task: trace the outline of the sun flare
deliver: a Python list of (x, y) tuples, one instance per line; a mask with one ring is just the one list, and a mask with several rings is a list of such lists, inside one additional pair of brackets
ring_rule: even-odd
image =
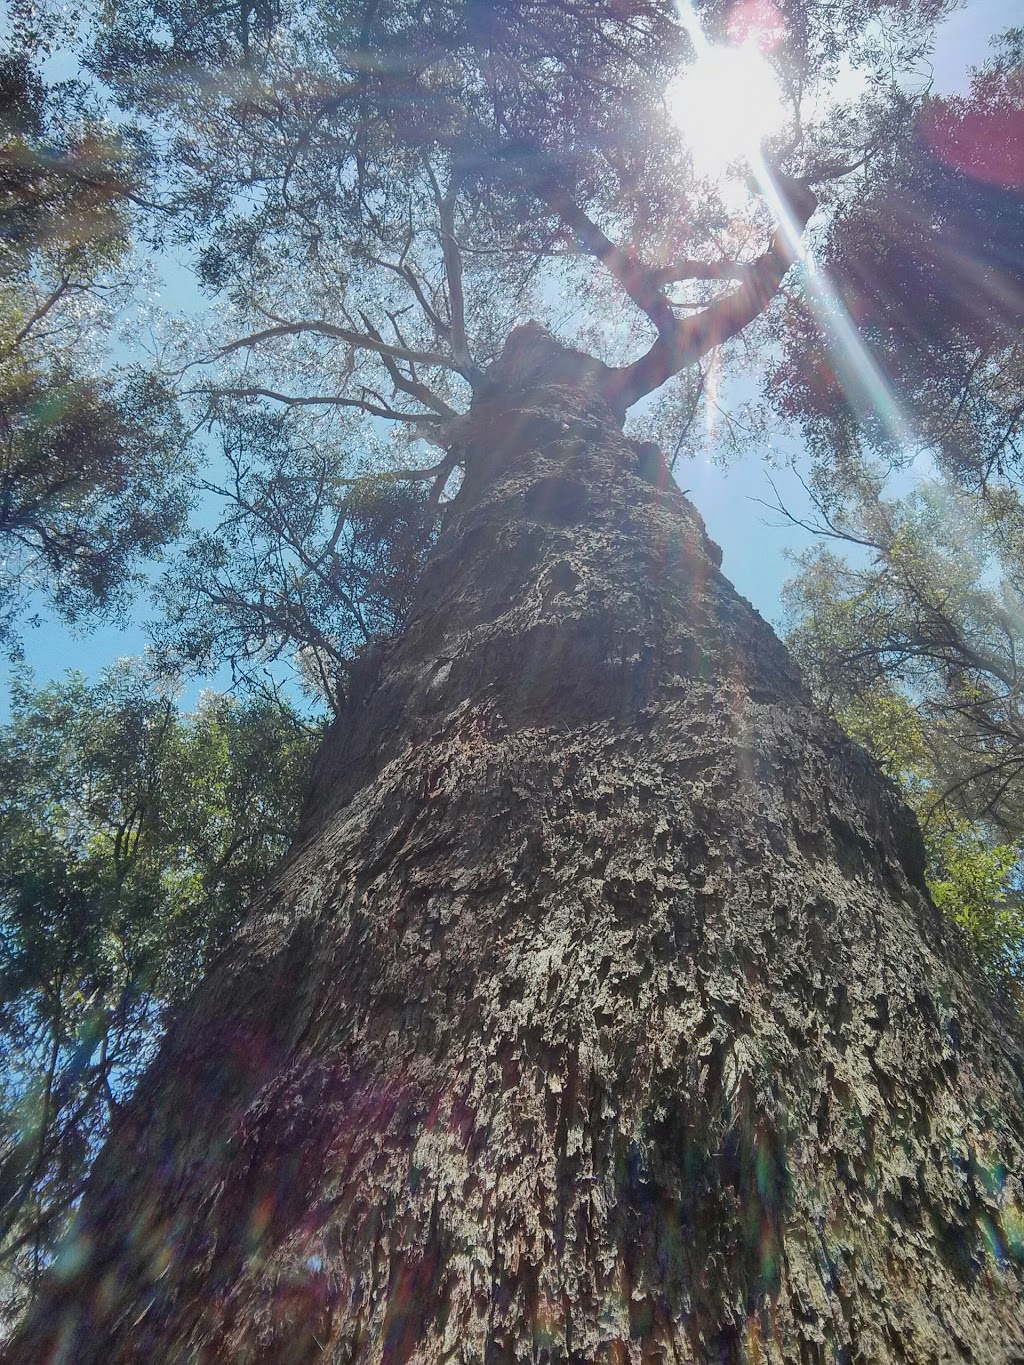
[(783, 129), (788, 118), (777, 76), (753, 40), (749, 40), (738, 46), (707, 47), (665, 91), (669, 113), (688, 143), (697, 173), (714, 178), (722, 177), (732, 164), (742, 159), (749, 164), (756, 158), (764, 140)]

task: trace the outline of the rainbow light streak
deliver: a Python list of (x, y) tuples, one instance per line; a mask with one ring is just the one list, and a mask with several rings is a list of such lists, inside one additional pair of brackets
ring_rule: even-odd
[[(829, 349), (836, 375), (859, 418), (864, 420), (873, 415), (880, 420), (888, 437), (900, 446), (914, 445), (913, 432), (883, 374), (855, 328), (837, 291), (815, 261), (802, 240), (802, 234), (781, 195), (762, 152), (757, 133), (753, 129), (745, 153), (755, 182), (770, 208), (794, 257), (804, 264), (804, 282), (810, 304), (829, 344)], [(677, 17), (692, 43), (697, 61), (709, 58), (712, 49), (690, 0), (674, 0)]]

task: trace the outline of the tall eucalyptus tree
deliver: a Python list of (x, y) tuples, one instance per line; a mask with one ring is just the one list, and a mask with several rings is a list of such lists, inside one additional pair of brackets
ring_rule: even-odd
[[(224, 333), (187, 373), (217, 401), (265, 401), (396, 424), (441, 450), (430, 466), (391, 467), (395, 480), (425, 483), (442, 516), (398, 638), (370, 641), (349, 673), (342, 709), (323, 746), (293, 853), (179, 1018), (97, 1165), (74, 1232), (9, 1359), (22, 1361), (235, 1360), (1014, 1360), (1022, 1354), (1024, 1049), (1018, 1020), (988, 988), (925, 893), (918, 828), (867, 760), (814, 708), (781, 644), (719, 574), (719, 555), (653, 447), (622, 435), (627, 410), (732, 339), (764, 325), (817, 201), (858, 176), (892, 112), (886, 104), (810, 125), (802, 101), (866, 31), (885, 32), (888, 8), (800, 3), (760, 13), (761, 29), (797, 105), (759, 199), (727, 216), (716, 189), (696, 182), (666, 108), (665, 85), (701, 45), (660, 5), (380, 3), (312, 8), (115, 6), (100, 68), (167, 130), (211, 286), (225, 291)], [(558, 271), (576, 272), (610, 326), (599, 358), (556, 340), (524, 311), (545, 306)], [(901, 7), (884, 62), (917, 50), (927, 12)], [(712, 7), (704, 20), (717, 36), (730, 16)]]

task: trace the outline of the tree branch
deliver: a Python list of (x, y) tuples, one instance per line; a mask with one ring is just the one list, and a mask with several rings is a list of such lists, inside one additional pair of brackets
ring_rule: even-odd
[(407, 264), (390, 262), (374, 256), (368, 256), (370, 263), (391, 271), (398, 275), (412, 291), (418, 303), (440, 340), (451, 344), (452, 339), (451, 329), (426, 297), (424, 290), (414, 271)]
[(4, 348), (7, 353), (11, 352), (25, 340), (35, 325), (44, 318), (51, 309), (71, 287), (71, 278), (64, 274), (56, 287), (47, 298), (38, 305), (12, 339), (9, 345)]
[(338, 478), (333, 481), (340, 486), (353, 486), (362, 483), (368, 478), (397, 482), (402, 481), (421, 481), (434, 480), (443, 474), (447, 477), (459, 462), (459, 458), (452, 453), (436, 464), (425, 468), (405, 468), (397, 470), (391, 470), (354, 477)]
[(370, 350), (389, 360), (424, 364), (452, 370), (457, 368), (450, 358), (439, 352), (412, 350), (388, 344), (377, 333), (369, 334), (339, 327), (324, 320), (311, 320), (298, 322), (282, 322), (229, 343), (218, 350), (217, 357), (221, 358), (238, 350), (257, 346), (260, 342), (282, 336), (310, 333), (342, 341), (354, 348)]
[[(601, 262), (656, 328), (659, 336), (649, 352), (631, 365), (610, 371), (607, 394), (615, 410), (622, 414), (638, 400), (742, 330), (772, 299), (795, 256), (795, 241), (817, 206), (817, 198), (806, 183), (777, 175), (775, 187), (785, 206), (785, 221), (777, 228), (767, 252), (746, 266), (731, 259), (713, 263), (686, 261), (656, 270), (648, 266), (632, 253), (618, 246), (574, 201), (551, 173), (532, 182), (534, 190), (574, 233), (584, 250)], [(690, 318), (680, 319), (662, 291), (663, 285), (687, 279), (739, 279), (739, 287)], [(830, 172), (838, 175), (851, 168), (829, 168)]]
[(780, 196), (787, 201), (788, 219), (776, 229), (769, 250), (749, 266), (743, 284), (693, 317), (679, 320), (663, 298), (668, 319), (659, 328), (658, 338), (647, 354), (631, 365), (611, 370), (606, 391), (614, 409), (621, 414), (646, 394), (652, 392), (673, 375), (690, 366), (710, 350), (738, 334), (763, 310), (777, 291), (795, 256), (795, 240), (817, 207), (817, 198), (806, 185), (778, 177)]
[(373, 416), (417, 425), (439, 422), (444, 418), (433, 413), (411, 413), (361, 399), (344, 397), (336, 395), (296, 396), (257, 386), (245, 387), (195, 389), (183, 391), (188, 395), (205, 395), (213, 397), (262, 397), (290, 406), (335, 406), (359, 409)]
[(428, 163), (427, 170), (434, 193), (440, 219), (440, 236), (451, 320), (451, 342), (454, 356), (459, 370), (471, 385), (479, 380), (481, 373), (473, 361), (467, 337), (463, 285), (463, 266), (460, 248), (455, 231), (455, 209), (458, 183), (457, 178), (453, 175), (446, 193), (442, 196), (439, 186), (431, 168)]
[(654, 287), (660, 289), (669, 284), (693, 280), (711, 281), (728, 279), (745, 280), (751, 269), (751, 264), (734, 260), (723, 260), (715, 262), (707, 262), (695, 260), (685, 260), (680, 262), (649, 271), (649, 280)]
[(615, 244), (571, 198), (563, 186), (551, 176), (535, 181), (534, 190), (574, 233), (584, 250), (606, 267), (636, 306), (650, 318), (660, 335), (671, 330), (675, 322), (675, 314), (655, 281), (655, 273), (634, 255)]
[[(428, 387), (412, 377), (402, 374), (393, 355), (387, 353), (383, 342), (381, 341), (381, 358), (396, 388), (414, 398), (446, 420), (453, 420), (458, 416), (457, 412), (435, 394)], [(382, 340), (364, 313), (362, 319), (370, 334), (376, 340)], [(412, 352), (406, 351), (406, 355), (412, 355)]]

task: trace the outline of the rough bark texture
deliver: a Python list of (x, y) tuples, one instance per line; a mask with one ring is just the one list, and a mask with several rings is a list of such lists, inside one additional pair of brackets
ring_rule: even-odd
[(919, 831), (866, 758), (812, 708), (783, 646), (723, 578), (698, 515), (661, 477), (657, 453), (623, 439), (604, 404), (601, 367), (527, 328), (513, 334), (466, 426), (467, 477), (426, 573), (408, 633), (366, 655), (348, 711), (326, 741), (299, 846), (237, 943), (182, 1016), (98, 1165), (78, 1229), (10, 1361), (123, 1362), (833, 1362), (1024, 1361), (1023, 1047), (1015, 1018), (989, 995), (923, 891)]

